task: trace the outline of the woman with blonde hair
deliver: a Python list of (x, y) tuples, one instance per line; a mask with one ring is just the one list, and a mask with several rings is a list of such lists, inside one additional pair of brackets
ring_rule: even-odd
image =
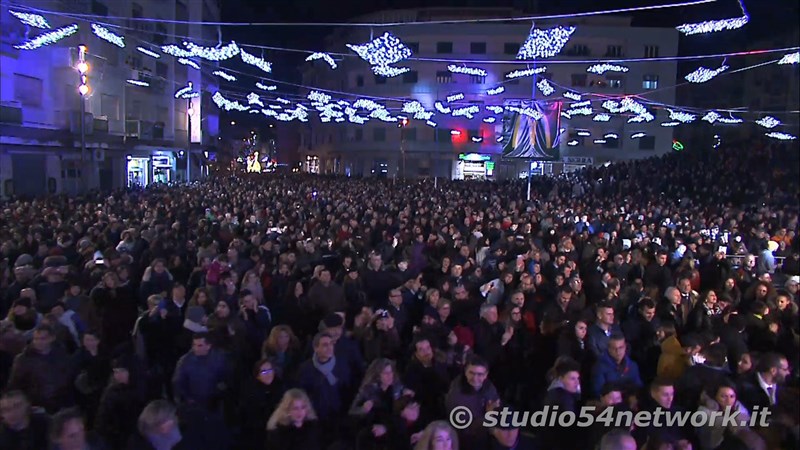
[(299, 354), (300, 344), (298, 339), (290, 326), (283, 324), (274, 326), (262, 347), (262, 358), (268, 358), (273, 362), (279, 378), (284, 379), (288, 376), (291, 376), (294, 370), (300, 362), (301, 355)]
[(458, 450), (458, 437), (456, 432), (447, 421), (433, 421), (426, 427), (413, 450)]
[(283, 396), (279, 404), (267, 422), (267, 450), (321, 450), (322, 448), (318, 423), (316, 413), (306, 392), (301, 389), (290, 389)]

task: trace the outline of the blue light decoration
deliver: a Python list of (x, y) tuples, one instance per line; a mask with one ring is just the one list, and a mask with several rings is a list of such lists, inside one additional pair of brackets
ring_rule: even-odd
[(200, 70), (200, 66), (196, 63), (193, 61), (186, 58), (178, 58), (178, 63), (189, 66), (197, 70)]
[(572, 109), (584, 107), (591, 106), (591, 100), (585, 100), (587, 101), (583, 101), (570, 104), (568, 108)]
[(329, 65), (331, 69), (336, 69), (337, 65), (333, 58), (329, 54), (321, 52), (314, 52), (305, 59), (307, 62), (321, 59), (325, 61)]
[(602, 107), (610, 112), (614, 113), (618, 113), (621, 112), (621, 107), (620, 103), (614, 100), (607, 100), (602, 103)]
[(755, 123), (767, 129), (771, 129), (781, 124), (781, 121), (771, 116), (766, 116), (763, 118), (755, 121)]
[(544, 73), (547, 69), (545, 65), (540, 67), (532, 68), (521, 70), (515, 70), (507, 74), (505, 78), (512, 79), (530, 76), (537, 74)]
[(685, 24), (675, 27), (678, 31), (688, 36), (698, 34), (710, 33), (728, 30), (733, 30), (741, 28), (749, 22), (749, 15), (746, 10), (742, 1), (743, 0), (739, 0), (739, 5), (742, 12), (742, 16), (733, 18), (717, 20), (713, 20), (696, 23)]
[(517, 55), (517, 59), (529, 60), (549, 58), (559, 54), (577, 28), (573, 26), (565, 27), (560, 26), (544, 30), (538, 29), (533, 26), (528, 37), (519, 50)]
[(187, 86), (182, 88), (175, 92), (174, 97), (177, 99), (186, 99), (199, 97), (199, 93), (193, 90), (193, 83), (188, 81)]
[(212, 74), (220, 77), (226, 80), (227, 81), (237, 81), (236, 77), (225, 72), (220, 70), (216, 70)]
[(148, 82), (146, 82), (138, 80), (129, 79), (125, 81), (130, 84), (142, 87), (148, 87), (150, 86)]
[(275, 100), (279, 102), (287, 105), (291, 103), (290, 101), (279, 97)]
[(8, 12), (14, 16), (18, 19), (24, 24), (35, 28), (44, 29), (50, 29), (51, 27), (47, 21), (43, 16), (37, 14), (20, 12), (9, 10)]
[(154, 58), (158, 59), (162, 56), (161, 55), (157, 53), (143, 47), (139, 46), (138, 45), (137, 50), (146, 55)]
[(625, 66), (605, 63), (593, 65), (587, 68), (587, 72), (596, 74), (601, 75), (605, 73), (610, 71), (615, 72), (620, 72), (624, 73), (629, 71), (629, 68)]
[(545, 79), (542, 79), (537, 83), (537, 87), (543, 95), (548, 96), (555, 92), (555, 90), (549, 82)]
[(498, 87), (491, 89), (487, 90), (487, 95), (493, 96), (494, 95), (498, 95), (504, 92), (505, 91), (505, 87), (503, 86), (498, 86)]
[(231, 101), (224, 98), (220, 93), (221, 92), (217, 92), (212, 96), (212, 100), (218, 107), (227, 111), (233, 110), (242, 111), (246, 111), (250, 109), (249, 107), (241, 104), (237, 101)]
[(411, 57), (412, 53), (411, 49), (403, 44), (401, 40), (389, 32), (385, 32), (383, 35), (364, 44), (346, 44), (346, 46), (356, 53), (361, 58), (373, 66), (387, 66)]
[(273, 85), (264, 85), (263, 83), (257, 82), (256, 83), (256, 87), (263, 90), (269, 91), (273, 91), (277, 89), (277, 86)]
[(398, 76), (408, 72), (411, 70), (409, 67), (397, 67), (386, 65), (380, 66), (373, 66), (372, 69), (375, 74), (380, 76), (389, 77), (389, 78)]
[(93, 32), (96, 36), (121, 48), (125, 48), (124, 37), (118, 35), (114, 33), (110, 30), (100, 25), (92, 23), (91, 26)]
[(798, 138), (797, 137), (790, 134), (779, 132), (768, 132), (770, 133), (765, 133), (766, 136), (776, 139), (781, 140), (795, 140)]
[(483, 69), (463, 66), (458, 66), (452, 64), (448, 66), (448, 71), (453, 73), (457, 73), (477, 76), (486, 77), (487, 75), (487, 71)]
[(240, 54), (243, 62), (254, 66), (260, 69), (265, 72), (270, 73), (272, 72), (271, 63), (267, 62), (262, 58), (256, 56), (249, 53), (243, 49), (240, 49)]
[(20, 50), (32, 50), (37, 49), (43, 46), (50, 45), (74, 34), (78, 31), (78, 24), (73, 24), (71, 25), (56, 29), (52, 31), (41, 34), (23, 43), (13, 47)]
[(574, 92), (569, 91), (565, 91), (562, 95), (564, 98), (573, 100), (578, 101), (582, 100), (582, 95)]
[(365, 109), (371, 111), (378, 109), (382, 109), (383, 106), (370, 99), (360, 98), (353, 104), (353, 108), (358, 109)]
[(729, 68), (729, 66), (723, 64), (722, 66), (716, 69), (709, 69), (702, 66), (694, 71), (686, 75), (684, 78), (688, 81), (692, 83), (704, 83), (712, 79)]
[(577, 132), (577, 134), (578, 136), (585, 137), (591, 136), (591, 132), (587, 130), (581, 130)]
[(790, 54), (785, 55), (778, 63), (780, 65), (792, 65), (797, 64), (800, 60), (800, 50), (799, 52), (795, 52)]
[(446, 101), (449, 103), (460, 100), (463, 100), (465, 97), (463, 93), (457, 93), (446, 97)]

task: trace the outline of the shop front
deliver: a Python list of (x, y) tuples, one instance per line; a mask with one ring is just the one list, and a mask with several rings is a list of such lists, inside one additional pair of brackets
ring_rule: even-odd
[(453, 179), (458, 180), (482, 180), (494, 178), (495, 163), (492, 159), (492, 156), (488, 154), (468, 153), (461, 153), (454, 167), (453, 175)]
[(176, 157), (166, 152), (158, 152), (148, 156), (127, 156), (127, 187), (145, 187), (152, 183), (161, 183), (166, 184), (175, 181)]

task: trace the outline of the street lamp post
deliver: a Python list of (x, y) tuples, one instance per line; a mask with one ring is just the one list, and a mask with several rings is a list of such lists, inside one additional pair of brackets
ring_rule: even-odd
[(79, 45), (79, 60), (76, 68), (79, 74), (80, 83), (78, 89), (80, 96), (80, 118), (81, 158), (81, 167), (84, 189), (88, 191), (89, 183), (89, 177), (87, 176), (86, 169), (87, 156), (85, 134), (85, 100), (89, 92), (88, 79), (87, 75), (89, 67), (85, 59), (87, 47), (84, 45)]
[(406, 177), (406, 166), (405, 143), (405, 135), (406, 127), (408, 124), (408, 118), (403, 118), (400, 123), (401, 131), (401, 139), (400, 146), (402, 162), (402, 180), (405, 181)]
[(187, 151), (186, 174), (187, 184), (191, 182), (190, 170), (191, 162), (191, 146), (192, 124), (192, 119), (193, 109), (191, 97), (187, 99), (188, 104), (187, 113), (188, 118), (187, 131)]

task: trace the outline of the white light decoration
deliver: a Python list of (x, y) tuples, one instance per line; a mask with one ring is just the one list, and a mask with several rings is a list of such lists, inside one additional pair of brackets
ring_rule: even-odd
[(384, 107), (370, 99), (359, 99), (353, 104), (353, 108), (360, 109), (364, 109), (372, 111), (377, 109), (381, 109)]
[(701, 120), (706, 121), (711, 124), (715, 122), (721, 117), (717, 112), (713, 111), (709, 111)]
[(452, 112), (452, 116), (455, 117), (464, 116), (470, 119), (474, 118), (474, 114), (480, 113), (480, 108), (474, 104), (470, 106), (454, 109)]
[(571, 109), (575, 108), (579, 108), (589, 106), (591, 105), (591, 100), (588, 100), (580, 102), (570, 104), (569, 107)]
[(396, 63), (408, 58), (412, 55), (411, 49), (403, 44), (401, 40), (387, 31), (383, 35), (364, 44), (347, 44), (345, 45), (357, 54), (371, 65), (376, 66), (385, 66)]
[(346, 119), (344, 117), (340, 117), (335, 119), (335, 122), (340, 123), (345, 121)]
[(435, 127), (437, 126), (436, 122), (434, 122), (430, 120), (426, 121), (426, 123), (428, 126), (436, 128)]
[(596, 115), (593, 119), (593, 121), (600, 122), (608, 122), (611, 118), (612, 117), (608, 114), (604, 113), (601, 113)]
[(498, 87), (491, 89), (487, 90), (487, 95), (494, 96), (492, 95), (497, 95), (502, 93), (505, 91), (505, 87), (503, 86), (498, 86)]
[(382, 66), (373, 66), (372, 69), (375, 74), (380, 76), (389, 77), (389, 78), (398, 76), (408, 72), (411, 70), (409, 67), (397, 67), (386, 65)]
[(402, 108), (402, 112), (406, 113), (413, 114), (420, 112), (425, 112), (425, 109), (419, 101), (412, 101), (404, 103)]
[(746, 14), (740, 17), (718, 20), (714, 20), (697, 23), (684, 24), (675, 28), (686, 35), (692, 35), (716, 32), (741, 28), (749, 22), (749, 16)]
[(629, 97), (625, 97), (620, 103), (620, 106), (618, 112), (625, 112), (629, 111), (634, 113), (637, 115), (629, 119), (627, 123), (638, 123), (644, 121), (649, 122), (656, 118), (647, 110), (645, 106)]
[(618, 135), (615, 133), (608, 133), (604, 135), (604, 139), (618, 139)]
[(790, 65), (798, 64), (799, 61), (800, 63), (800, 52), (793, 52), (795, 53), (788, 54), (783, 57), (778, 63), (779, 65), (783, 65), (792, 64)]
[(330, 102), (332, 97), (330, 95), (314, 90), (313, 90), (308, 94), (307, 98), (313, 102), (317, 102), (326, 103)]
[(473, 143), (481, 143), (483, 140), (483, 138), (478, 136), (473, 136), (471, 139)]
[(607, 110), (613, 113), (617, 113), (621, 111), (620, 109), (621, 107), (620, 103), (616, 101), (612, 100), (607, 100), (602, 103), (602, 107)]
[(487, 71), (483, 69), (471, 67), (452, 65), (452, 64), (448, 66), (448, 70), (453, 73), (457, 73), (485, 77), (487, 76)]
[(506, 75), (506, 78), (511, 79), (519, 78), (533, 75), (543, 73), (546, 71), (546, 66), (532, 68), (521, 70), (517, 70), (510, 72)]
[(254, 114), (262, 112), (254, 109), (252, 109), (247, 112), (250, 114)]
[(605, 144), (608, 142), (604, 139), (596, 139), (592, 142), (594, 142), (594, 144), (603, 145), (601, 144)]
[(143, 47), (139, 46), (138, 48), (137, 46), (137, 50), (144, 54), (157, 59), (161, 57), (161, 55), (157, 53)]
[(273, 85), (265, 85), (259, 82), (255, 82), (257, 83), (255, 84), (257, 88), (268, 91), (273, 91), (277, 89), (277, 86)]
[(247, 95), (248, 104), (254, 104), (262, 107), (263, 108), (265, 106), (261, 100), (259, 95), (255, 93), (252, 92)]
[(449, 103), (460, 100), (464, 99), (465, 97), (463, 93), (457, 93), (452, 95), (451, 95), (446, 98), (446, 101)]
[(247, 52), (243, 49), (240, 50), (242, 61), (246, 63), (254, 66), (268, 73), (272, 72), (271, 63), (267, 62), (262, 58), (258, 57)]
[(571, 115), (570, 113), (566, 111), (562, 111), (560, 115), (566, 119), (571, 119)]
[(543, 114), (537, 110), (529, 107), (520, 110), (519, 113), (526, 116), (533, 118), (535, 120), (540, 120), (543, 116)]
[(142, 81), (138, 80), (128, 79), (126, 82), (133, 85), (144, 87), (149, 87), (149, 83)]
[(232, 101), (225, 99), (218, 91), (212, 96), (212, 100), (218, 107), (227, 111), (233, 110), (244, 111), (248, 111), (249, 107), (241, 104), (237, 101)]
[(440, 101), (436, 101), (434, 104), (435, 109), (439, 112), (443, 114), (449, 114), (451, 113), (451, 109), (449, 107), (445, 107)]
[(503, 111), (503, 107), (499, 106), (498, 106), (488, 105), (490, 106), (485, 106), (485, 109), (494, 113), (495, 114), (501, 114)]
[(654, 120), (654, 116), (650, 113), (645, 111), (641, 114), (632, 117), (626, 122), (629, 123), (633, 123), (650, 122)]
[(460, 136), (461, 134), (462, 133), (458, 130), (451, 130), (450, 133), (451, 135), (456, 136)]
[(668, 109), (670, 116), (670, 120), (677, 121), (683, 123), (693, 123), (696, 119), (696, 115), (680, 111), (675, 111), (671, 109)]
[(537, 84), (537, 87), (543, 95), (548, 96), (552, 94), (555, 90), (549, 82), (545, 79), (541, 79)]
[(189, 66), (195, 69), (200, 70), (200, 66), (198, 64), (191, 60), (184, 58), (179, 58), (177, 61), (181, 64)]
[(41, 34), (22, 44), (15, 45), (14, 48), (22, 50), (31, 50), (55, 43), (78, 32), (78, 24), (73, 24)]
[(397, 122), (398, 118), (392, 116), (386, 109), (381, 108), (375, 110), (370, 113), (370, 118), (376, 118), (382, 121), (387, 122)]
[(288, 104), (292, 103), (290, 101), (279, 97), (280, 98), (276, 98), (276, 102), (277, 101), (284, 104)]
[(638, 132), (631, 135), (631, 139), (638, 139), (646, 136), (646, 133), (642, 132)]
[(581, 130), (577, 132), (577, 134), (578, 136), (585, 137), (591, 136), (591, 132), (590, 132), (587, 130)]
[(763, 118), (755, 121), (755, 123), (765, 128), (770, 129), (771, 129), (781, 124), (781, 121), (771, 116), (767, 116)]
[(527, 59), (527, 60), (548, 58), (557, 55), (563, 48), (569, 40), (576, 28), (571, 26), (569, 27), (560, 27), (542, 30), (533, 28), (518, 52), (517, 59)]
[(664, 127), (673, 127), (677, 126), (682, 122), (674, 121), (670, 121), (672, 122), (667, 122), (661, 123), (661, 126)]
[(790, 134), (779, 132), (768, 132), (770, 133), (765, 133), (766, 136), (776, 139), (781, 140), (793, 140), (797, 139), (797, 137)]
[(580, 94), (569, 91), (567, 91), (562, 94), (564, 98), (570, 99), (572, 100), (579, 101), (582, 99), (582, 95)]
[(349, 116), (347, 120), (351, 123), (359, 124), (363, 124), (365, 123), (370, 119), (363, 117), (353, 115), (355, 116)]
[(721, 123), (728, 124), (738, 124), (743, 122), (743, 119), (739, 118), (736, 118), (731, 115), (731, 117), (721, 117), (717, 120)]
[(609, 71), (614, 72), (622, 72), (624, 73), (629, 71), (629, 68), (625, 66), (605, 63), (593, 65), (587, 68), (587, 72), (596, 74), (601, 75)]
[(337, 64), (329, 54), (321, 52), (315, 52), (308, 56), (305, 61), (312, 61), (320, 59), (324, 60), (332, 69), (337, 69)]
[(571, 116), (578, 115), (588, 116), (593, 114), (592, 108), (588, 107), (581, 107), (583, 108), (571, 109), (565, 112), (569, 116), (566, 118), (571, 118)]
[(182, 88), (175, 92), (174, 97), (177, 99), (183, 99), (194, 98), (199, 97), (199, 93), (193, 90), (193, 83), (188, 81), (187, 86)]
[(183, 43), (189, 51), (191, 57), (200, 57), (200, 58), (212, 61), (221, 61), (233, 58), (235, 56), (244, 50), (239, 48), (237, 44), (234, 41), (218, 48), (216, 47), (205, 47), (197, 45), (191, 42), (185, 42)]
[(237, 80), (235, 76), (226, 73), (226, 72), (219, 70), (212, 72), (213, 75), (216, 75), (228, 81), (235, 81)]
[(434, 113), (433, 112), (425, 111), (420, 111), (416, 113), (415, 113), (413, 117), (418, 120), (428, 120), (432, 118)]
[(579, 143), (579, 141), (577, 140), (572, 140), (567, 143), (568, 146), (577, 146)]
[(110, 30), (100, 25), (96, 24), (91, 24), (92, 31), (96, 36), (121, 48), (125, 48), (124, 37), (118, 35), (114, 33)]
[(497, 137), (496, 142), (500, 143), (501, 142), (503, 141), (503, 136), (501, 135), (502, 136), (498, 136), (498, 139)]
[(496, 118), (492, 117), (487, 117), (483, 119), (483, 122), (488, 123), (494, 123), (496, 120)]
[(170, 44), (171, 45), (162, 46), (161, 48), (162, 52), (175, 57), (183, 58), (187, 58), (195, 56), (192, 52), (177, 46), (178, 45)]
[(692, 83), (704, 83), (712, 79), (729, 68), (727, 65), (723, 65), (717, 69), (709, 69), (702, 66), (694, 71), (686, 75), (684, 78), (688, 81)]
[(37, 14), (20, 12), (9, 10), (9, 13), (17, 18), (24, 24), (33, 27), (43, 29), (50, 29), (51, 27), (47, 21), (43, 16)]

